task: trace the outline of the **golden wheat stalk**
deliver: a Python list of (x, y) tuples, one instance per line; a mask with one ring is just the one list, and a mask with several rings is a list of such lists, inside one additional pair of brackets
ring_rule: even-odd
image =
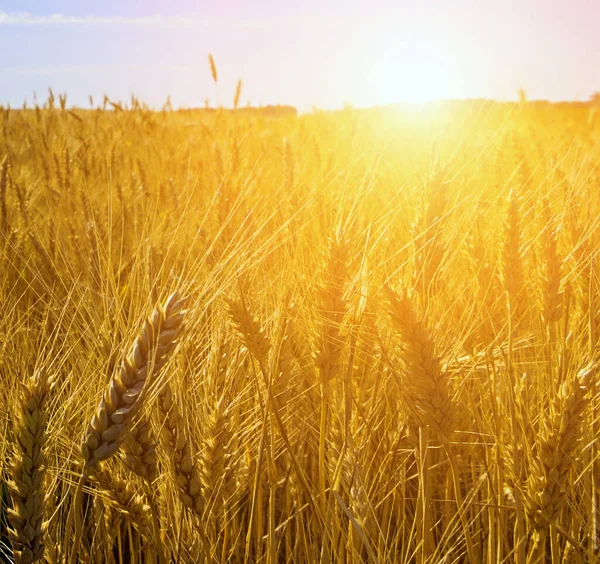
[[(137, 492), (132, 483), (119, 477), (103, 468), (98, 470), (93, 473), (92, 478), (93, 482), (98, 485), (102, 493), (102, 497), (122, 515), (128, 517), (132, 524), (147, 541), (152, 541), (154, 531), (151, 520), (150, 506), (144, 503), (144, 499), (142, 495)], [(155, 539), (158, 543), (161, 539)]]
[(121, 458), (124, 464), (129, 470), (137, 475), (147, 482), (152, 483), (156, 478), (158, 473), (156, 451), (156, 439), (150, 424), (146, 418), (140, 418), (125, 439)]
[(187, 436), (184, 421), (176, 405), (174, 395), (169, 384), (166, 382), (158, 396), (157, 404), (161, 419), (163, 441), (171, 460), (173, 474), (177, 485), (180, 500), (184, 506), (192, 510), (198, 518), (203, 518), (204, 502), (201, 490), (200, 475), (192, 454), (192, 448)]
[(156, 376), (164, 365), (176, 343), (176, 339), (182, 327), (184, 314), (183, 308), (184, 302), (175, 292), (167, 300), (164, 305), (156, 309), (147, 321), (130, 354), (124, 361), (118, 373), (113, 376), (84, 435), (81, 448), (86, 470), (93, 468), (98, 462), (108, 459), (117, 452), (133, 419), (140, 406), (140, 398), (151, 376)]
[(148, 387), (148, 382), (155, 378), (168, 359), (168, 355), (175, 347), (177, 338), (183, 326), (184, 310), (184, 300), (175, 292), (169, 296), (164, 305), (157, 308), (146, 322), (128, 357), (124, 360), (119, 372), (114, 375), (98, 406), (97, 410), (84, 434), (81, 449), (84, 465), (75, 493), (71, 515), (75, 515), (75, 539), (71, 553), (70, 562), (74, 563), (77, 557), (82, 531), (82, 520), (80, 514), (81, 496), (84, 482), (89, 475), (97, 469), (98, 463), (111, 457), (117, 452), (143, 402), (142, 394)]
[(424, 322), (418, 319), (408, 296), (404, 295), (400, 296), (387, 286), (386, 291), (390, 304), (390, 313), (393, 325), (401, 337), (401, 354), (405, 369), (405, 376), (403, 380), (404, 393), (409, 407), (413, 413), (417, 424), (422, 427), (429, 425), (434, 429), (442, 442), (447, 444), (452, 433), (455, 429), (457, 418), (456, 407), (453, 400), (448, 375), (442, 370), (440, 359), (436, 354), (434, 337)]
[(580, 439), (580, 429), (588, 402), (587, 395), (595, 385), (598, 363), (593, 361), (573, 379), (563, 383), (554, 404), (554, 413), (552, 419), (542, 433), (539, 454), (534, 463), (534, 468), (529, 479), (527, 501), (527, 511), (530, 522), (538, 532), (545, 532), (548, 526), (555, 524), (563, 508), (567, 492), (568, 478)]
[(236, 90), (234, 98), (234, 109), (237, 109), (239, 106), (241, 96), (242, 88), (242, 81), (240, 78), (237, 83)]
[(240, 337), (248, 350), (259, 362), (263, 370), (267, 365), (268, 359), (268, 355), (271, 345), (269, 340), (261, 326), (260, 322), (251, 315), (242, 296), (241, 300), (228, 299), (227, 301), (231, 318)]
[(522, 233), (519, 200), (515, 192), (511, 191), (509, 198), (507, 215), (505, 227), (505, 237), (502, 258), (502, 266), (503, 284), (507, 295), (510, 315), (514, 323), (520, 321), (524, 315), (527, 307), (525, 289), (525, 277), (523, 267), (523, 261), (521, 249), (521, 241)]
[(38, 371), (26, 384), (22, 384), (21, 389), (19, 422), (15, 431), (15, 440), (10, 468), (11, 476), (7, 483), (8, 490), (12, 499), (13, 507), (7, 510), (8, 519), (11, 526), (8, 530), (13, 547), (13, 557), (15, 562), (25, 564), (35, 562), (42, 559), (44, 552), (44, 538), (45, 528), (44, 517), (46, 497), (44, 485), (45, 471), (45, 445), (47, 437), (46, 430), (47, 414), (45, 410), (52, 383)]
[(215, 83), (217, 83), (218, 79), (218, 77), (217, 68), (212, 54), (209, 54), (208, 59), (209, 57), (209, 62), (211, 73), (212, 78)]
[(145, 417), (140, 417), (128, 436), (126, 437), (121, 458), (124, 465), (131, 471), (144, 480), (144, 490), (148, 501), (158, 556), (161, 564), (167, 562), (161, 542), (161, 530), (160, 517), (155, 499), (158, 494), (151, 488), (158, 475), (158, 465), (156, 453), (156, 439), (150, 423)]
[(223, 482), (228, 472), (229, 462), (229, 457), (227, 453), (227, 448), (229, 441), (229, 431), (227, 423), (226, 406), (225, 398), (221, 397), (215, 406), (211, 408), (204, 433), (203, 449), (199, 467), (202, 483), (202, 493), (207, 500), (219, 493), (221, 497), (225, 495), (226, 486)]
[(337, 375), (340, 369), (342, 348), (341, 326), (348, 307), (344, 294), (348, 276), (348, 271), (347, 267), (350, 249), (348, 243), (339, 237), (337, 237), (330, 242), (328, 259), (323, 272), (323, 280), (317, 289), (317, 295), (319, 302), (319, 311), (321, 318), (321, 329), (320, 340), (315, 358), (315, 363), (319, 370), (322, 384), (325, 384)]
[(544, 226), (541, 231), (540, 238), (541, 247), (540, 251), (543, 258), (540, 270), (542, 302), (543, 306), (542, 312), (544, 323), (549, 324), (554, 323), (561, 318), (563, 311), (563, 294), (561, 290), (562, 260), (559, 255), (557, 247), (558, 245), (557, 226), (551, 213), (549, 201), (546, 197), (542, 203), (542, 218)]
[(413, 237), (414, 251), (413, 287), (421, 297), (424, 309), (426, 309), (429, 299), (438, 289), (440, 278), (440, 272), (444, 265), (443, 261), (446, 253), (443, 237), (447, 221), (446, 216), (449, 205), (448, 198), (448, 184), (444, 179), (444, 169), (433, 169), (423, 190), (423, 207), (422, 214), (412, 226), (411, 233)]

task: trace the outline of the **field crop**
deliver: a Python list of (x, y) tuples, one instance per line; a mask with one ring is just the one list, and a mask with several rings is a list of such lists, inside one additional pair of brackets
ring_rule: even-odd
[(20, 562), (593, 562), (600, 558), (600, 491), (598, 361), (600, 318), (600, 119), (588, 105), (462, 103), (297, 115), (244, 110), (151, 111), (136, 102), (72, 110), (52, 96), (42, 108), (0, 111), (0, 391), (1, 549), (5, 559)]

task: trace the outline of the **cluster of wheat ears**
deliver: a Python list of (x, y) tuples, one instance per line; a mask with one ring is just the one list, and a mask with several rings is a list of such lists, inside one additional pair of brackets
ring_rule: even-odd
[(65, 95), (28, 108), (0, 108), (0, 394), (0, 553), (7, 562), (473, 562), (600, 562), (600, 493), (598, 359), (600, 310), (600, 120), (585, 106), (465, 103), (419, 111), (359, 110), (274, 117), (251, 111), (149, 109), (133, 97), (130, 103), (90, 100), (90, 109), (70, 109)]

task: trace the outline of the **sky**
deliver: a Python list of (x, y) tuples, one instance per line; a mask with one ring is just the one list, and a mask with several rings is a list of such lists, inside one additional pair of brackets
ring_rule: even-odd
[[(517, 99), (517, 90), (522, 87), (530, 99), (585, 100), (600, 87), (600, 0), (292, 0), (146, 0), (133, 2), (121, 0), (0, 0), (0, 103), (14, 107), (46, 100), (49, 86), (56, 93), (67, 93), (69, 105), (87, 106), (89, 94), (98, 102), (106, 94), (113, 100), (129, 100), (132, 94), (153, 107), (160, 107), (169, 95), (175, 107), (203, 106), (207, 99), (211, 105), (232, 106), (237, 80), (242, 79), (242, 105), (292, 104), (304, 112), (314, 107), (323, 109), (457, 98)], [(207, 54), (212, 53), (218, 69), (218, 85), (212, 81)]]

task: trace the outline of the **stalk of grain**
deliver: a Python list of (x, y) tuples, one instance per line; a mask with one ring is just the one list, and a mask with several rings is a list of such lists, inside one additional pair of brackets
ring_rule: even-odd
[(418, 319), (408, 296), (398, 294), (387, 286), (386, 291), (390, 304), (390, 313), (393, 325), (401, 337), (401, 355), (405, 370), (403, 381), (403, 392), (417, 424), (421, 427), (431, 426), (440, 440), (447, 444), (455, 428), (457, 418), (456, 409), (452, 399), (448, 375), (442, 370), (439, 358), (436, 353), (433, 335), (423, 322)]
[(542, 205), (542, 222), (543, 224), (540, 236), (540, 244), (542, 256), (543, 257), (540, 272), (543, 306), (542, 313), (544, 322), (549, 325), (558, 321), (562, 315), (562, 298), (563, 294), (560, 289), (561, 281), (562, 261), (558, 253), (557, 244), (557, 233), (558, 227), (551, 213), (550, 204), (548, 198), (544, 198)]
[(119, 477), (113, 472), (102, 468), (94, 471), (91, 477), (92, 481), (99, 486), (99, 492), (102, 498), (122, 515), (127, 517), (131, 523), (148, 542), (152, 542), (154, 529), (152, 524), (150, 508), (144, 501), (144, 497), (137, 492), (132, 483)]
[(160, 542), (161, 536), (160, 518), (156, 501), (156, 493), (151, 486), (157, 477), (158, 469), (156, 451), (156, 439), (150, 424), (146, 418), (140, 418), (125, 440), (121, 459), (126, 467), (132, 472), (138, 475), (144, 481), (144, 489), (150, 509), (160, 564), (167, 562)]
[(125, 440), (121, 457), (124, 464), (129, 470), (137, 475), (150, 484), (156, 480), (157, 474), (156, 439), (149, 422), (146, 418), (140, 418), (135, 425)]
[(542, 389), (556, 390), (554, 361), (556, 334), (555, 323), (559, 321), (563, 314), (563, 294), (561, 288), (562, 261), (558, 253), (557, 244), (557, 225), (551, 213), (550, 203), (547, 197), (542, 200), (542, 224), (540, 242), (542, 258), (542, 263), (539, 269), (541, 301), (542, 301), (542, 318), (545, 324), (546, 334), (546, 360), (547, 364), (546, 379)]
[(525, 281), (521, 251), (521, 227), (519, 203), (516, 193), (511, 191), (509, 199), (507, 217), (505, 227), (505, 237), (502, 258), (502, 265), (503, 285), (507, 296), (512, 329), (515, 327), (524, 316), (526, 307)]
[(172, 472), (178, 488), (179, 499), (185, 507), (191, 509), (200, 520), (204, 518), (204, 502), (201, 491), (201, 483), (200, 474), (193, 458), (191, 445), (188, 438), (183, 418), (176, 404), (174, 395), (170, 385), (166, 382), (158, 396), (157, 406), (159, 412), (162, 431), (161, 435), (165, 449), (170, 457)]
[(111, 457), (117, 452), (143, 402), (143, 393), (148, 387), (148, 382), (156, 377), (166, 362), (169, 354), (175, 347), (177, 337), (182, 329), (184, 313), (184, 302), (177, 293), (172, 293), (163, 306), (157, 308), (146, 322), (128, 357), (124, 361), (118, 373), (113, 376), (107, 389), (104, 393), (96, 412), (86, 430), (83, 437), (81, 449), (84, 464), (76, 491), (71, 514), (75, 513), (75, 540), (71, 554), (71, 563), (75, 563), (81, 537), (82, 520), (80, 515), (81, 493), (85, 481), (89, 474), (97, 468), (98, 463)]
[(46, 497), (44, 486), (45, 472), (45, 445), (47, 437), (46, 430), (47, 414), (45, 410), (52, 384), (44, 375), (38, 372), (21, 388), (19, 423), (15, 431), (15, 442), (13, 448), (13, 456), (10, 463), (10, 479), (6, 482), (14, 506), (7, 510), (10, 527), (8, 531), (13, 547), (13, 558), (16, 563), (27, 564), (41, 560), (44, 554), (44, 536), (46, 527), (44, 521)]
[[(509, 197), (507, 215), (504, 228), (505, 236), (502, 252), (502, 280), (507, 300), (508, 310), (508, 332), (507, 371), (511, 384), (505, 388), (508, 392), (507, 404), (509, 405), (512, 430), (512, 437), (513, 455), (512, 459), (514, 476), (520, 476), (522, 466), (522, 458), (517, 440), (517, 434), (520, 429), (520, 422), (515, 411), (516, 402), (514, 392), (517, 383), (514, 365), (514, 344), (517, 331), (526, 312), (527, 307), (521, 241), (522, 236), (520, 206), (517, 194), (511, 190)], [(525, 539), (526, 538), (524, 509), (522, 505), (521, 495), (515, 495), (516, 507), (515, 544), (516, 542), (515, 558), (517, 564), (525, 564)]]
[[(318, 308), (320, 319), (320, 332), (315, 363), (319, 372), (321, 395), (319, 434), (319, 453), (318, 460), (319, 494), (320, 508), (323, 515), (327, 515), (327, 458), (326, 454), (327, 432), (330, 425), (329, 409), (331, 391), (330, 390), (332, 380), (340, 374), (342, 346), (341, 325), (347, 310), (347, 303), (345, 299), (345, 288), (348, 276), (347, 266), (349, 257), (349, 244), (338, 234), (334, 239), (330, 241), (327, 261), (322, 276), (322, 283), (317, 287)], [(329, 549), (327, 540), (324, 540), (325, 560)]]
[[(272, 476), (274, 472), (272, 455), (267, 457), (268, 468), (265, 474), (263, 467), (264, 452), (273, 445), (273, 433), (271, 413), (276, 400), (272, 394), (272, 379), (268, 371), (269, 350), (271, 349), (271, 343), (258, 320), (253, 317), (247, 307), (243, 296), (237, 300), (228, 300), (230, 315), (237, 331), (243, 343), (259, 365), (267, 390), (267, 398), (265, 404), (261, 404), (263, 417), (257, 458), (254, 462), (253, 474), (252, 497), (249, 519), (250, 524), (246, 538), (246, 546), (245, 561), (249, 556), (251, 548), (252, 534), (255, 538), (256, 549), (258, 555), (262, 555), (263, 523), (263, 481), (266, 474), (273, 488)], [(267, 549), (267, 555), (272, 557), (274, 552), (270, 550), (274, 540), (270, 527), (266, 536), (268, 544)], [(269, 504), (269, 516), (274, 509), (273, 505)], [(278, 414), (276, 408), (273, 413)], [(272, 522), (269, 517), (268, 524)]]
[(377, 317), (370, 300), (367, 300), (367, 305), (359, 320), (359, 329), (356, 348), (357, 352), (356, 373), (353, 392), (360, 411), (365, 410), (369, 412), (374, 409), (376, 403), (372, 401), (377, 390), (378, 376), (381, 367), (379, 343), (379, 331), (376, 322)]
[(203, 432), (203, 438), (199, 464), (199, 468), (201, 479), (201, 492), (206, 504), (208, 514), (206, 527), (213, 547), (221, 546), (221, 552), (226, 551), (227, 535), (230, 524), (226, 521), (227, 515), (228, 503), (232, 496), (232, 491), (235, 487), (235, 478), (234, 471), (230, 464), (230, 455), (228, 451), (230, 444), (230, 432), (228, 420), (227, 407), (225, 396), (222, 396), (214, 407), (210, 408), (209, 414)]
[(213, 503), (224, 495), (228, 486), (225, 481), (227, 477), (232, 478), (232, 476), (227, 476), (228, 470), (228, 459), (227, 448), (229, 441), (229, 429), (227, 423), (225, 398), (223, 396), (210, 411), (204, 433), (203, 447), (200, 462), (200, 471), (202, 479), (202, 493), (207, 501), (211, 499)]
[(219, 104), (218, 80), (218, 74), (217, 69), (213, 55), (209, 54), (208, 56), (210, 69), (212, 78), (215, 85), (216, 99), (217, 97), (216, 103)]
[[(448, 375), (441, 367), (440, 360), (435, 351), (435, 342), (432, 334), (423, 322), (418, 319), (407, 296), (400, 296), (387, 286), (386, 291), (391, 306), (390, 311), (392, 322), (402, 339), (402, 358), (405, 369), (405, 376), (402, 381), (408, 404), (424, 437), (425, 456), (427, 456), (427, 427), (431, 427), (444, 447), (451, 469), (456, 504), (463, 530), (469, 561), (476, 563), (469, 525), (465, 514), (460, 486), (458, 462), (450, 443), (450, 438), (456, 429), (458, 418), (457, 408), (452, 398)], [(423, 480), (425, 493), (428, 491), (426, 475)], [(427, 464), (423, 464), (424, 471), (427, 475)]]
[(285, 415), (288, 403), (293, 393), (293, 387), (292, 377), (294, 352), (293, 354), (292, 339), (290, 333), (290, 327), (291, 323), (286, 308), (282, 308), (277, 315), (276, 331), (273, 339), (274, 343), (274, 355), (272, 361), (272, 390), (273, 394), (281, 408), (283, 414)]
[(528, 518), (536, 533), (535, 543), (529, 560), (533, 562), (544, 561), (546, 540), (550, 534), (552, 561), (559, 561), (556, 526), (565, 502), (570, 469), (577, 454), (577, 448), (581, 440), (580, 429), (589, 400), (587, 396), (595, 386), (598, 363), (593, 362), (579, 372), (576, 377), (563, 383), (553, 405), (553, 414), (549, 423), (542, 431), (539, 450), (539, 457), (534, 458), (534, 467), (528, 481), (526, 507)]
[[(364, 544), (370, 545), (372, 522), (372, 508), (366, 490), (362, 466), (355, 448), (353, 447), (348, 449), (344, 463), (344, 471), (347, 473), (346, 480), (349, 486), (350, 510), (351, 508), (353, 518), (348, 526), (348, 534), (352, 548), (352, 554), (361, 560), (363, 557), (363, 552)], [(372, 550), (369, 545), (368, 552), (372, 555)]]
[(231, 299), (227, 300), (230, 315), (236, 330), (249, 352), (258, 360), (262, 370), (265, 370), (268, 364), (268, 354), (271, 346), (268, 338), (264, 333), (259, 321), (252, 317), (246, 306), (244, 298), (235, 300)]
[(486, 348), (496, 342), (499, 337), (503, 321), (500, 316), (498, 306), (502, 292), (501, 286), (497, 271), (493, 246), (486, 243), (479, 228), (476, 228), (467, 242), (470, 261), (470, 265), (473, 276), (477, 281), (477, 291), (479, 302), (481, 308), (480, 313), (479, 333), (483, 344)]
[[(242, 88), (242, 81), (243, 80), (239, 79), (236, 86), (236, 89), (234, 97), (234, 109), (238, 109), (241, 96)], [(216, 66), (215, 68), (215, 77), (216, 75)], [(213, 63), (214, 65), (214, 60)], [(216, 83), (216, 78), (215, 81)]]
[(217, 68), (212, 54), (209, 54), (208, 56), (211, 73), (212, 78), (216, 85), (218, 78)]
[(341, 347), (342, 339), (340, 331), (341, 325), (347, 310), (347, 303), (344, 296), (348, 276), (347, 267), (349, 255), (349, 245), (338, 236), (330, 244), (326, 265), (322, 277), (322, 283), (317, 287), (318, 309), (320, 318), (320, 331), (318, 348), (315, 360), (320, 376), (321, 384), (326, 385), (338, 374), (341, 360)]
[(164, 305), (156, 309), (146, 323), (131, 352), (122, 365), (119, 372), (113, 376), (84, 435), (81, 448), (84, 462), (84, 474), (93, 468), (101, 461), (108, 459), (116, 453), (129, 430), (132, 421), (140, 407), (140, 398), (147, 387), (147, 382), (158, 375), (176, 344), (176, 340), (182, 327), (184, 313), (183, 308), (184, 302), (175, 292), (166, 301)]
[(444, 178), (444, 169), (439, 169), (431, 172), (423, 191), (424, 195), (423, 210), (421, 216), (417, 218), (411, 229), (414, 247), (414, 257), (413, 286), (421, 298), (423, 309), (427, 310), (430, 297), (434, 295), (438, 289), (440, 278), (440, 271), (446, 251), (443, 241), (443, 233), (447, 222), (448, 192), (449, 185)]

